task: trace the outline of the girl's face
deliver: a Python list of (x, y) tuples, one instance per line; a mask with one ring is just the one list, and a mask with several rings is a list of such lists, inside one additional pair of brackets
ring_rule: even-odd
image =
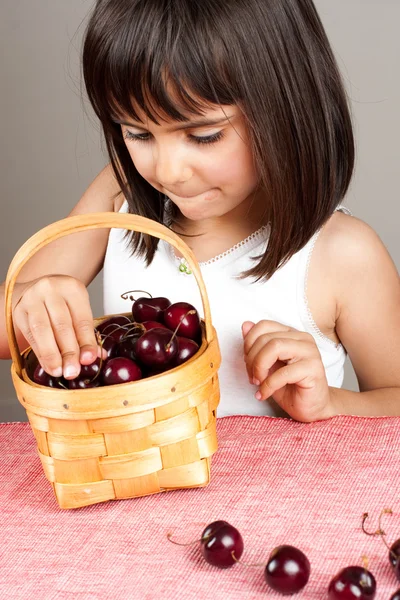
[(129, 118), (120, 123), (126, 146), (137, 170), (153, 187), (170, 198), (186, 218), (195, 221), (224, 216), (244, 203), (243, 208), (252, 201), (258, 180), (252, 157), (247, 129), (242, 114), (237, 106), (214, 106), (200, 117), (192, 117), (190, 122), (160, 121), (160, 126), (148, 119), (145, 114), (137, 111), (142, 123), (136, 122)]

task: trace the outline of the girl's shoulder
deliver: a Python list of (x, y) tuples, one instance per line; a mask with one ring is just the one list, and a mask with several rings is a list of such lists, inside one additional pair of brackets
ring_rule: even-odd
[(341, 278), (347, 278), (356, 274), (360, 276), (377, 268), (382, 263), (393, 262), (382, 240), (374, 229), (364, 221), (354, 216), (337, 211), (329, 219), (320, 231), (315, 247), (317, 260), (321, 261), (326, 269), (332, 271), (331, 275), (337, 274)]
[(359, 218), (337, 211), (328, 220), (318, 234), (310, 260), (307, 285), (307, 294), (309, 306), (315, 320), (322, 331), (336, 341), (338, 321), (354, 320), (354, 315), (363, 311), (371, 304), (370, 311), (377, 310), (379, 297), (383, 298), (395, 293), (399, 280), (396, 268), (382, 241), (374, 229)]

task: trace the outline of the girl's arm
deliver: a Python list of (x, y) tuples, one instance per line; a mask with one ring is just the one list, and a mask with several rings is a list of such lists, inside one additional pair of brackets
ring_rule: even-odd
[(360, 392), (352, 392), (344, 389), (330, 388), (332, 414), (349, 414), (367, 416), (400, 415), (400, 278), (395, 266), (384, 245), (373, 229), (358, 219), (341, 214), (325, 237), (326, 258), (335, 270), (333, 276), (338, 286), (336, 331), (350, 358), (358, 380)]
[[(13, 296), (14, 305), (25, 288), (35, 280), (47, 275), (67, 275), (78, 279), (87, 287), (100, 271), (103, 264), (109, 233), (109, 229), (95, 229), (69, 235), (53, 242), (37, 252), (22, 269), (18, 277)], [(114, 211), (119, 197), (115, 200), (119, 188), (109, 164), (99, 174), (90, 185), (79, 201), (68, 216), (96, 212), (105, 212)], [(5, 281), (0, 286), (0, 359), (10, 359), (10, 353), (6, 331), (5, 316)], [(16, 328), (16, 335), (20, 350), (24, 350), (30, 345), (18, 328)]]
[(324, 312), (329, 304), (329, 320), (347, 351), (358, 379), (360, 392), (354, 392), (329, 386), (319, 350), (312, 335), (273, 321), (245, 322), (243, 328), (245, 362), (250, 381), (259, 387), (256, 397), (263, 402), (272, 396), (281, 407), (296, 420), (308, 422), (328, 418), (338, 414), (369, 416), (381, 416), (400, 415), (400, 279), (394, 264), (378, 235), (365, 223), (349, 215), (335, 214), (324, 227), (316, 244), (311, 267), (314, 271), (313, 279), (317, 284), (317, 292), (313, 292), (313, 309)]

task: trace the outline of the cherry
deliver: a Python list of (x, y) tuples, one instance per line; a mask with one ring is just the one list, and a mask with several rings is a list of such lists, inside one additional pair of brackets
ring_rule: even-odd
[(375, 597), (376, 589), (376, 580), (370, 571), (360, 566), (350, 566), (341, 570), (330, 582), (328, 590), (328, 600), (371, 600)]
[(134, 321), (138, 322), (149, 321), (162, 321), (163, 317), (163, 311), (170, 306), (170, 302), (167, 298), (163, 297), (150, 298), (140, 297), (132, 304), (132, 314)]
[(297, 548), (290, 545), (282, 545), (275, 548), (270, 555), (264, 573), (265, 579), (268, 585), (273, 589), (285, 595), (293, 594), (301, 590), (307, 584), (310, 574), (310, 562), (303, 552)]
[(400, 600), (400, 589), (398, 589), (390, 598), (389, 600)]
[(41, 385), (54, 388), (58, 388), (67, 389), (69, 383), (62, 377), (54, 377), (47, 373), (39, 363), (35, 369), (33, 375), (33, 381), (38, 384)]
[(120, 384), (141, 379), (142, 375), (141, 369), (136, 363), (129, 359), (124, 357), (116, 357), (107, 360), (102, 374), (103, 382), (106, 385)]
[(124, 339), (118, 344), (116, 352), (118, 356), (128, 358), (135, 361), (137, 357), (136, 356), (136, 343), (140, 336), (139, 334), (135, 334), (129, 336)]
[(164, 312), (164, 322), (167, 327), (172, 330), (178, 329), (179, 335), (185, 337), (195, 340), (199, 336), (200, 330), (200, 318), (196, 309), (190, 304), (186, 302), (179, 302), (170, 305)]
[(97, 378), (93, 380), (86, 378), (82, 378), (79, 376), (74, 379), (70, 380), (68, 380), (68, 388), (71, 389), (85, 389), (98, 387), (102, 384), (100, 384), (100, 380)]
[(400, 557), (399, 557), (396, 562), (394, 570), (395, 574), (396, 577), (399, 582), (400, 580)]
[(104, 359), (102, 362), (98, 356), (94, 362), (88, 365), (81, 365), (81, 369), (80, 373), (78, 377), (84, 379), (84, 378), (91, 379), (92, 379), (97, 376), (100, 370), (101, 366), (105, 365), (104, 364)]
[(102, 348), (106, 350), (107, 354), (107, 358), (112, 358), (116, 356), (118, 351), (118, 343), (116, 340), (109, 336), (103, 338), (101, 342), (102, 346)]
[(204, 530), (201, 537), (201, 548), (203, 556), (209, 564), (222, 568), (228, 568), (237, 562), (242, 555), (244, 546), (242, 537), (239, 531), (234, 527), (225, 521), (215, 521), (207, 526)]
[(155, 321), (149, 320), (150, 321), (145, 321), (140, 324), (146, 329), (144, 330), (149, 331), (151, 329), (157, 328), (161, 328), (168, 329), (163, 323)]
[(194, 340), (187, 338), (182, 337), (177, 335), (178, 346), (178, 350), (177, 355), (174, 362), (174, 365), (177, 366), (185, 362), (195, 354), (198, 350), (199, 346)]
[(113, 330), (122, 326), (128, 326), (132, 323), (128, 316), (120, 315), (115, 315), (117, 316), (112, 316), (107, 319), (95, 327), (101, 334), (110, 334)]
[(172, 332), (166, 329), (158, 328), (154, 328), (143, 334), (136, 342), (136, 355), (139, 361), (145, 365), (158, 369), (161, 367), (167, 367), (175, 357), (178, 351), (178, 343)]
[(391, 545), (389, 553), (389, 560), (393, 568), (395, 569), (397, 564), (400, 557), (400, 539), (398, 539)]

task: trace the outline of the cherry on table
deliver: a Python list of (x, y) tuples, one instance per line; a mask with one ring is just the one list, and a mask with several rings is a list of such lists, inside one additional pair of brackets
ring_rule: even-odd
[(142, 373), (140, 368), (136, 363), (129, 359), (124, 357), (117, 357), (106, 360), (107, 362), (102, 373), (102, 377), (104, 385), (112, 385), (125, 383), (138, 380), (142, 378)]
[(219, 520), (208, 525), (204, 530), (201, 537), (201, 548), (203, 556), (209, 564), (222, 568), (228, 568), (237, 562), (242, 555), (244, 546), (242, 537), (239, 531), (227, 522)]
[(390, 546), (389, 555), (389, 560), (391, 564), (394, 569), (396, 568), (396, 563), (398, 563), (398, 559), (400, 558), (400, 539), (398, 539)]
[(372, 573), (366, 569), (360, 566), (350, 566), (341, 570), (330, 582), (328, 590), (328, 600), (373, 600), (376, 593), (376, 581)]
[(304, 553), (296, 547), (289, 545), (282, 545), (275, 548), (271, 553), (264, 571), (265, 580), (270, 587), (276, 591), (284, 595), (294, 594), (302, 589), (308, 582), (310, 575), (310, 562)]
[(390, 598), (389, 600), (400, 600), (400, 589), (398, 589)]

